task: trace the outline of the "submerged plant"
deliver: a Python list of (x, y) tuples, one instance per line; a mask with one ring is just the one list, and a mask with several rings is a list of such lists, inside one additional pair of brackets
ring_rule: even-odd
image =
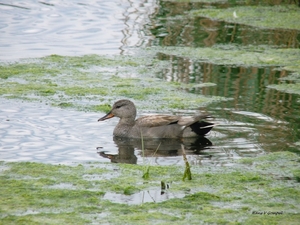
[(167, 184), (163, 181), (161, 181), (161, 195), (162, 195), (167, 191), (165, 190), (169, 189), (169, 185)]
[[(148, 179), (150, 175), (149, 174), (150, 166), (150, 162), (148, 162), (148, 165), (144, 174), (143, 173), (143, 178), (146, 179)], [(154, 157), (159, 148), (161, 144), (162, 143), (160, 143), (154, 153), (153, 153), (152, 157)], [(144, 150), (143, 151), (144, 153)]]
[[(143, 175), (142, 178), (147, 179), (149, 179), (150, 174), (149, 176), (150, 166), (150, 162), (148, 162), (148, 166), (147, 166), (146, 170)], [(144, 149), (145, 151), (144, 147), (144, 143), (142, 133), (141, 134), (142, 149), (143, 159), (143, 163), (145, 162), (144, 159), (145, 158), (144, 153)], [(155, 151), (152, 156), (153, 157), (154, 157), (159, 148), (161, 144), (162, 143), (160, 143)]]
[(183, 177), (183, 181), (187, 178), (188, 180), (192, 180), (192, 177), (189, 163), (186, 157), (186, 155), (185, 150), (183, 145), (181, 144), (182, 151), (183, 153), (183, 157), (185, 164), (185, 169)]

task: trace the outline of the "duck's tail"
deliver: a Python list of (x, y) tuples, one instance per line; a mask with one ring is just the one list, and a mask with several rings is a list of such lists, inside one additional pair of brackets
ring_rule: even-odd
[(202, 136), (208, 133), (215, 125), (215, 124), (203, 121), (199, 121), (199, 122), (194, 123), (189, 126), (190, 127), (192, 132), (196, 133), (197, 135)]

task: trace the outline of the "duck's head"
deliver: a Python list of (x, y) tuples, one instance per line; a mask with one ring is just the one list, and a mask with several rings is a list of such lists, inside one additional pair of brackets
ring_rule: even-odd
[(125, 118), (133, 118), (133, 120), (136, 116), (136, 108), (133, 102), (129, 100), (127, 100), (123, 99), (125, 100), (120, 100), (114, 103), (114, 104), (110, 112), (109, 112), (103, 117), (97, 120), (99, 121), (103, 121), (114, 117)]

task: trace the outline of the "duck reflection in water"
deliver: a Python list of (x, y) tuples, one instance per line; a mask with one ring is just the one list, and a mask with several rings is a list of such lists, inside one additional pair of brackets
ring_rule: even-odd
[[(180, 156), (182, 155), (181, 144), (183, 144), (187, 155), (196, 155), (201, 154), (201, 151), (207, 148), (212, 145), (211, 141), (204, 137), (199, 137), (195, 138), (185, 138), (181, 140), (179, 139), (147, 139), (143, 140), (144, 150), (144, 157), (161, 157)], [(118, 163), (137, 164), (137, 156), (134, 154), (136, 150), (142, 150), (142, 143), (141, 139), (129, 138), (114, 137), (113, 139), (115, 143), (118, 148), (118, 154), (111, 154), (105, 151), (99, 151), (98, 154), (104, 158), (108, 158), (114, 163)]]

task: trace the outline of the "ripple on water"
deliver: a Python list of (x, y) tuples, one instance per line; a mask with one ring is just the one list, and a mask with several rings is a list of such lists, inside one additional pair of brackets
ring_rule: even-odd
[(25, 34), (36, 34), (46, 31), (46, 29), (39, 29), (35, 28), (37, 29), (26, 29), (22, 30), (22, 33)]
[[(138, 43), (134, 39), (138, 36), (140, 41), (147, 35), (134, 27), (150, 22), (150, 16), (156, 6), (156, 1), (151, 0), (148, 4), (135, 4), (125, 1), (114, 1), (104, 0), (100, 1), (92, 0), (85, 4), (79, 4), (75, 1), (63, 1), (47, 4), (38, 1), (28, 0), (27, 2), (0, 5), (0, 32), (5, 35), (5, 42), (1, 42), (0, 60), (13, 60), (25, 57), (40, 57), (52, 54), (67, 55), (102, 54), (117, 54), (124, 53), (123, 48), (134, 47)], [(19, 51), (12, 51), (17, 48)], [(121, 40), (127, 40), (126, 43)], [(130, 33), (126, 32), (130, 29)], [(129, 20), (133, 22), (128, 23)]]
[[(87, 114), (82, 112), (71, 111), (28, 103), (23, 103), (5, 100), (0, 102), (0, 120), (5, 122), (1, 124), (1, 138), (0, 142), (1, 160), (14, 161), (34, 161), (54, 163), (66, 163), (84, 161), (107, 161), (106, 159), (102, 159), (97, 155), (96, 148), (99, 145), (98, 140), (99, 128), (99, 124), (96, 119), (99, 116), (94, 113)], [(90, 125), (87, 128), (86, 124)]]
[(28, 141), (24, 143), (19, 144), (21, 145), (20, 146), (22, 150), (27, 149), (32, 150), (30, 149), (38, 148), (41, 150), (42, 150), (41, 148), (47, 145), (48, 144), (44, 141), (45, 142), (39, 141), (32, 142)]
[(12, 135), (21, 136), (32, 135), (32, 131), (28, 130), (20, 129), (9, 129), (8, 131), (7, 129), (7, 134), (10, 135), (11, 135), (14, 136)]

